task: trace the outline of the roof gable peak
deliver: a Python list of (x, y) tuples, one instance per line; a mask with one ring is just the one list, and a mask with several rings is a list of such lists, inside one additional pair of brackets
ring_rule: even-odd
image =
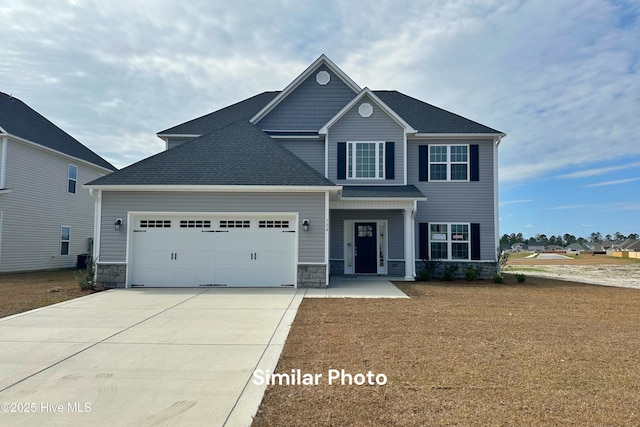
[(335, 124), (339, 120), (359, 102), (366, 96), (372, 101), (404, 129), (407, 134), (415, 134), (417, 131), (391, 108), (385, 103), (372, 91), (367, 87), (365, 87), (346, 105), (319, 130), (318, 134), (326, 134), (329, 128)]
[(252, 124), (256, 124), (278, 105), (316, 70), (324, 65), (339, 77), (355, 94), (359, 93), (362, 89), (345, 73), (332, 61), (324, 54), (321, 54), (320, 56), (274, 98), (249, 120)]

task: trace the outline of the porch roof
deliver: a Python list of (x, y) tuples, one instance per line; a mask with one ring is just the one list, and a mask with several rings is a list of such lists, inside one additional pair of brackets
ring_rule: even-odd
[(342, 190), (341, 199), (395, 199), (426, 200), (426, 196), (413, 185), (379, 186), (347, 186), (345, 185)]

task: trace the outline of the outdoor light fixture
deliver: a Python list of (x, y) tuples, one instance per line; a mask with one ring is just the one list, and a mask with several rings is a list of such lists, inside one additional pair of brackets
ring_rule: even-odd
[(309, 230), (310, 222), (308, 219), (303, 219), (302, 224), (304, 232)]
[(117, 218), (114, 224), (114, 227), (115, 231), (120, 231), (121, 226), (122, 224), (122, 220), (121, 218)]

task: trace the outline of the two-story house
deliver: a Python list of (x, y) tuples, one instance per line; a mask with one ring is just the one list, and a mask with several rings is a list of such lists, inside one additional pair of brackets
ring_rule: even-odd
[(424, 259), (480, 268), (486, 278), (494, 274), (498, 244), (497, 149), (503, 133), (395, 91), (375, 91), (360, 87), (323, 54), (281, 92), (266, 92), (158, 133), (166, 143), (167, 150), (88, 184), (96, 199), (98, 281), (106, 286), (272, 286), (327, 287), (330, 275), (386, 275), (413, 280)]
[(94, 200), (86, 189), (81, 188), (82, 184), (107, 174), (117, 168), (69, 135), (17, 98), (0, 92), (0, 272), (9, 272), (73, 267), (76, 263), (77, 255), (89, 252), (94, 233)]

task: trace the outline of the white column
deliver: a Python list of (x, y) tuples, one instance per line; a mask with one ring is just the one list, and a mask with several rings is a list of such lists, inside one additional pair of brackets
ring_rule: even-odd
[(415, 280), (413, 273), (415, 261), (414, 246), (414, 239), (412, 231), (413, 229), (412, 222), (413, 224), (412, 209), (406, 208), (404, 211), (404, 241), (405, 275), (404, 280), (411, 281)]

